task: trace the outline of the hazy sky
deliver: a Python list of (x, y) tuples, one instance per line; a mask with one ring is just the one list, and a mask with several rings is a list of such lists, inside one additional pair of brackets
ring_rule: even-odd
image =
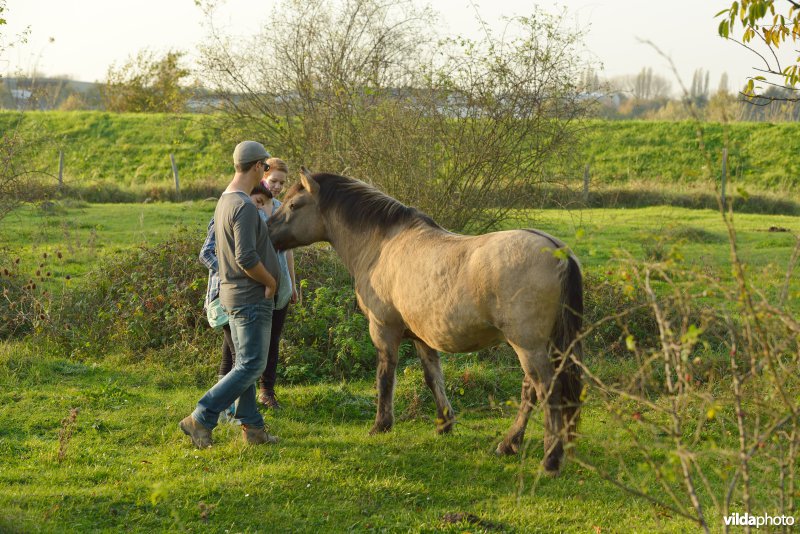
[[(5, 40), (29, 26), (31, 31), (27, 44), (7, 51), (0, 58), (0, 74), (29, 73), (34, 69), (48, 75), (66, 75), (82, 81), (103, 81), (111, 62), (121, 63), (145, 47), (158, 51), (181, 49), (192, 55), (196, 45), (204, 38), (203, 15), (192, 0), (138, 0), (134, 2), (114, 0), (7, 0), (7, 26), (0, 29)], [(566, 27), (587, 28), (586, 52), (604, 63), (606, 77), (636, 73), (646, 66), (667, 77), (678, 87), (666, 63), (651, 47), (638, 42), (637, 38), (648, 39), (673, 58), (687, 86), (696, 68), (710, 70), (710, 86), (714, 91), (723, 72), (729, 73), (731, 90), (744, 84), (745, 76), (754, 74), (751, 68), (757, 64), (755, 57), (742, 48), (717, 36), (715, 14), (730, 4), (729, 0), (674, 0), (663, 2), (649, 2), (641, 0), (564, 0), (560, 2), (538, 2), (539, 6), (552, 13), (560, 12), (559, 6), (567, 9)], [(479, 35), (474, 10), (492, 27), (502, 27), (501, 17), (529, 13), (536, 2), (517, 0), (436, 0), (429, 2), (440, 15), (440, 25), (450, 32), (473, 37)], [(274, 0), (229, 0), (216, 22), (251, 34), (267, 23)]]

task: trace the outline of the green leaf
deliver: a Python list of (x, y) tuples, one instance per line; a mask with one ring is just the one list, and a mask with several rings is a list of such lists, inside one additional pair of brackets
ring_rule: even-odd
[(728, 20), (724, 20), (719, 24), (718, 31), (719, 35), (727, 39), (729, 36), (729, 24)]
[(686, 333), (682, 336), (681, 341), (685, 344), (689, 344), (693, 345), (697, 343), (699, 337), (702, 333), (703, 329), (696, 326), (693, 324), (689, 326), (689, 327)]
[(552, 253), (555, 258), (562, 260), (567, 260), (569, 256), (569, 254), (568, 249), (564, 248), (560, 248), (555, 250)]

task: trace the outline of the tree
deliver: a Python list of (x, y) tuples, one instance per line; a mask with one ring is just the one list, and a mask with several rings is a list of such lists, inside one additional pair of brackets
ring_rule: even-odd
[(629, 94), (634, 99), (638, 101), (653, 100), (662, 100), (668, 98), (671, 92), (672, 88), (670, 81), (665, 77), (654, 73), (651, 67), (645, 67), (637, 75), (628, 75), (618, 76), (610, 80), (610, 84), (613, 89)]
[[(34, 143), (23, 138), (15, 126), (0, 132), (0, 220), (18, 206), (23, 200), (28, 175), (22, 167), (21, 162), (26, 162), (24, 153), (25, 149), (31, 147)], [(7, 23), (5, 16), (6, 8), (6, 0), (0, 0), (0, 55), (16, 44), (25, 41), (28, 30), (8, 42), (2, 30)]]
[(150, 51), (144, 49), (134, 58), (129, 58), (127, 62), (118, 68), (114, 63), (109, 67), (106, 82), (101, 91), (104, 105), (107, 110), (117, 112), (183, 112), (190, 94), (183, 85), (184, 81), (192, 72), (180, 64), (186, 52), (170, 51), (160, 58)]
[(696, 69), (693, 75), (692, 83), (689, 92), (688, 97), (693, 104), (698, 107), (703, 107), (708, 103), (709, 95), (709, 72), (702, 69)]
[(800, 58), (796, 54), (797, 50), (790, 50), (800, 37), (800, 2), (793, 0), (739, 0), (731, 3), (729, 7), (719, 12), (716, 16), (722, 19), (718, 27), (718, 33), (723, 37), (731, 40), (750, 50), (761, 59), (764, 66), (754, 69), (761, 74), (748, 78), (742, 93), (750, 98), (763, 93), (764, 85), (783, 88), (787, 91), (771, 95), (770, 101), (800, 102), (800, 94), (798, 86), (800, 82)]
[(337, 2), (286, 0), (276, 8), (272, 21), (283, 31), (245, 41), (213, 33), (200, 58), (206, 87), (213, 87), (225, 102), (222, 115), (237, 132), (230, 137), (248, 135), (269, 141), (273, 150), (295, 164), (304, 164), (312, 169), (347, 174), (371, 182), (393, 196), (424, 211), (451, 230), (481, 231), (495, 226), (523, 202), (535, 203), (542, 181), (553, 181), (554, 169), (577, 154), (580, 121), (592, 106), (578, 83), (588, 66), (578, 59), (580, 34), (560, 26), (560, 18), (542, 13), (513, 19), (501, 38), (486, 30), (484, 39), (436, 39), (431, 13), (417, 9), (411, 0), (341, 0)]
[(730, 93), (729, 84), (729, 78), (727, 72), (723, 72), (720, 79), (717, 90), (717, 94), (726, 94)]

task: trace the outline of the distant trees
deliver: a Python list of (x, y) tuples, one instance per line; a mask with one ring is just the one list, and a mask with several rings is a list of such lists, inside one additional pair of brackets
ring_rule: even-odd
[(671, 89), (671, 83), (664, 77), (653, 73), (653, 69), (648, 67), (643, 69), (633, 80), (632, 94), (634, 98), (641, 100), (656, 100), (669, 97)]
[(106, 110), (116, 112), (181, 112), (185, 110), (190, 94), (186, 89), (184, 82), (192, 72), (181, 64), (186, 52), (178, 51), (170, 51), (159, 57), (151, 51), (143, 50), (120, 66), (113, 64), (109, 67), (105, 84), (101, 88), (102, 101)]
[(689, 91), (688, 97), (691, 103), (698, 107), (703, 107), (708, 103), (709, 97), (709, 72), (702, 69), (698, 69), (694, 71), (692, 82)]
[[(10, 128), (0, 132), (0, 220), (22, 202), (25, 188), (25, 174), (18, 164), (20, 154), (24, 151), (25, 143), (14, 128)], [(0, 54), (14, 45), (15, 41), (9, 41), (5, 38), (4, 27), (7, 23), (5, 16), (6, 8), (6, 0), (0, 0)]]

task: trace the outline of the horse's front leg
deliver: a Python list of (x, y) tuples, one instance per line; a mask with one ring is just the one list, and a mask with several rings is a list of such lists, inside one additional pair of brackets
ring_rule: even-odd
[(440, 434), (451, 432), (455, 419), (452, 407), (446, 395), (444, 380), (439, 355), (437, 351), (421, 341), (414, 341), (415, 347), (423, 365), (424, 375), (426, 383), (433, 394), (437, 409), (436, 431)]
[(403, 328), (382, 324), (374, 318), (370, 316), (370, 335), (377, 350), (377, 377), (376, 377), (378, 393), (376, 418), (370, 434), (389, 431), (393, 425), (393, 400), (399, 344), (402, 338)]

